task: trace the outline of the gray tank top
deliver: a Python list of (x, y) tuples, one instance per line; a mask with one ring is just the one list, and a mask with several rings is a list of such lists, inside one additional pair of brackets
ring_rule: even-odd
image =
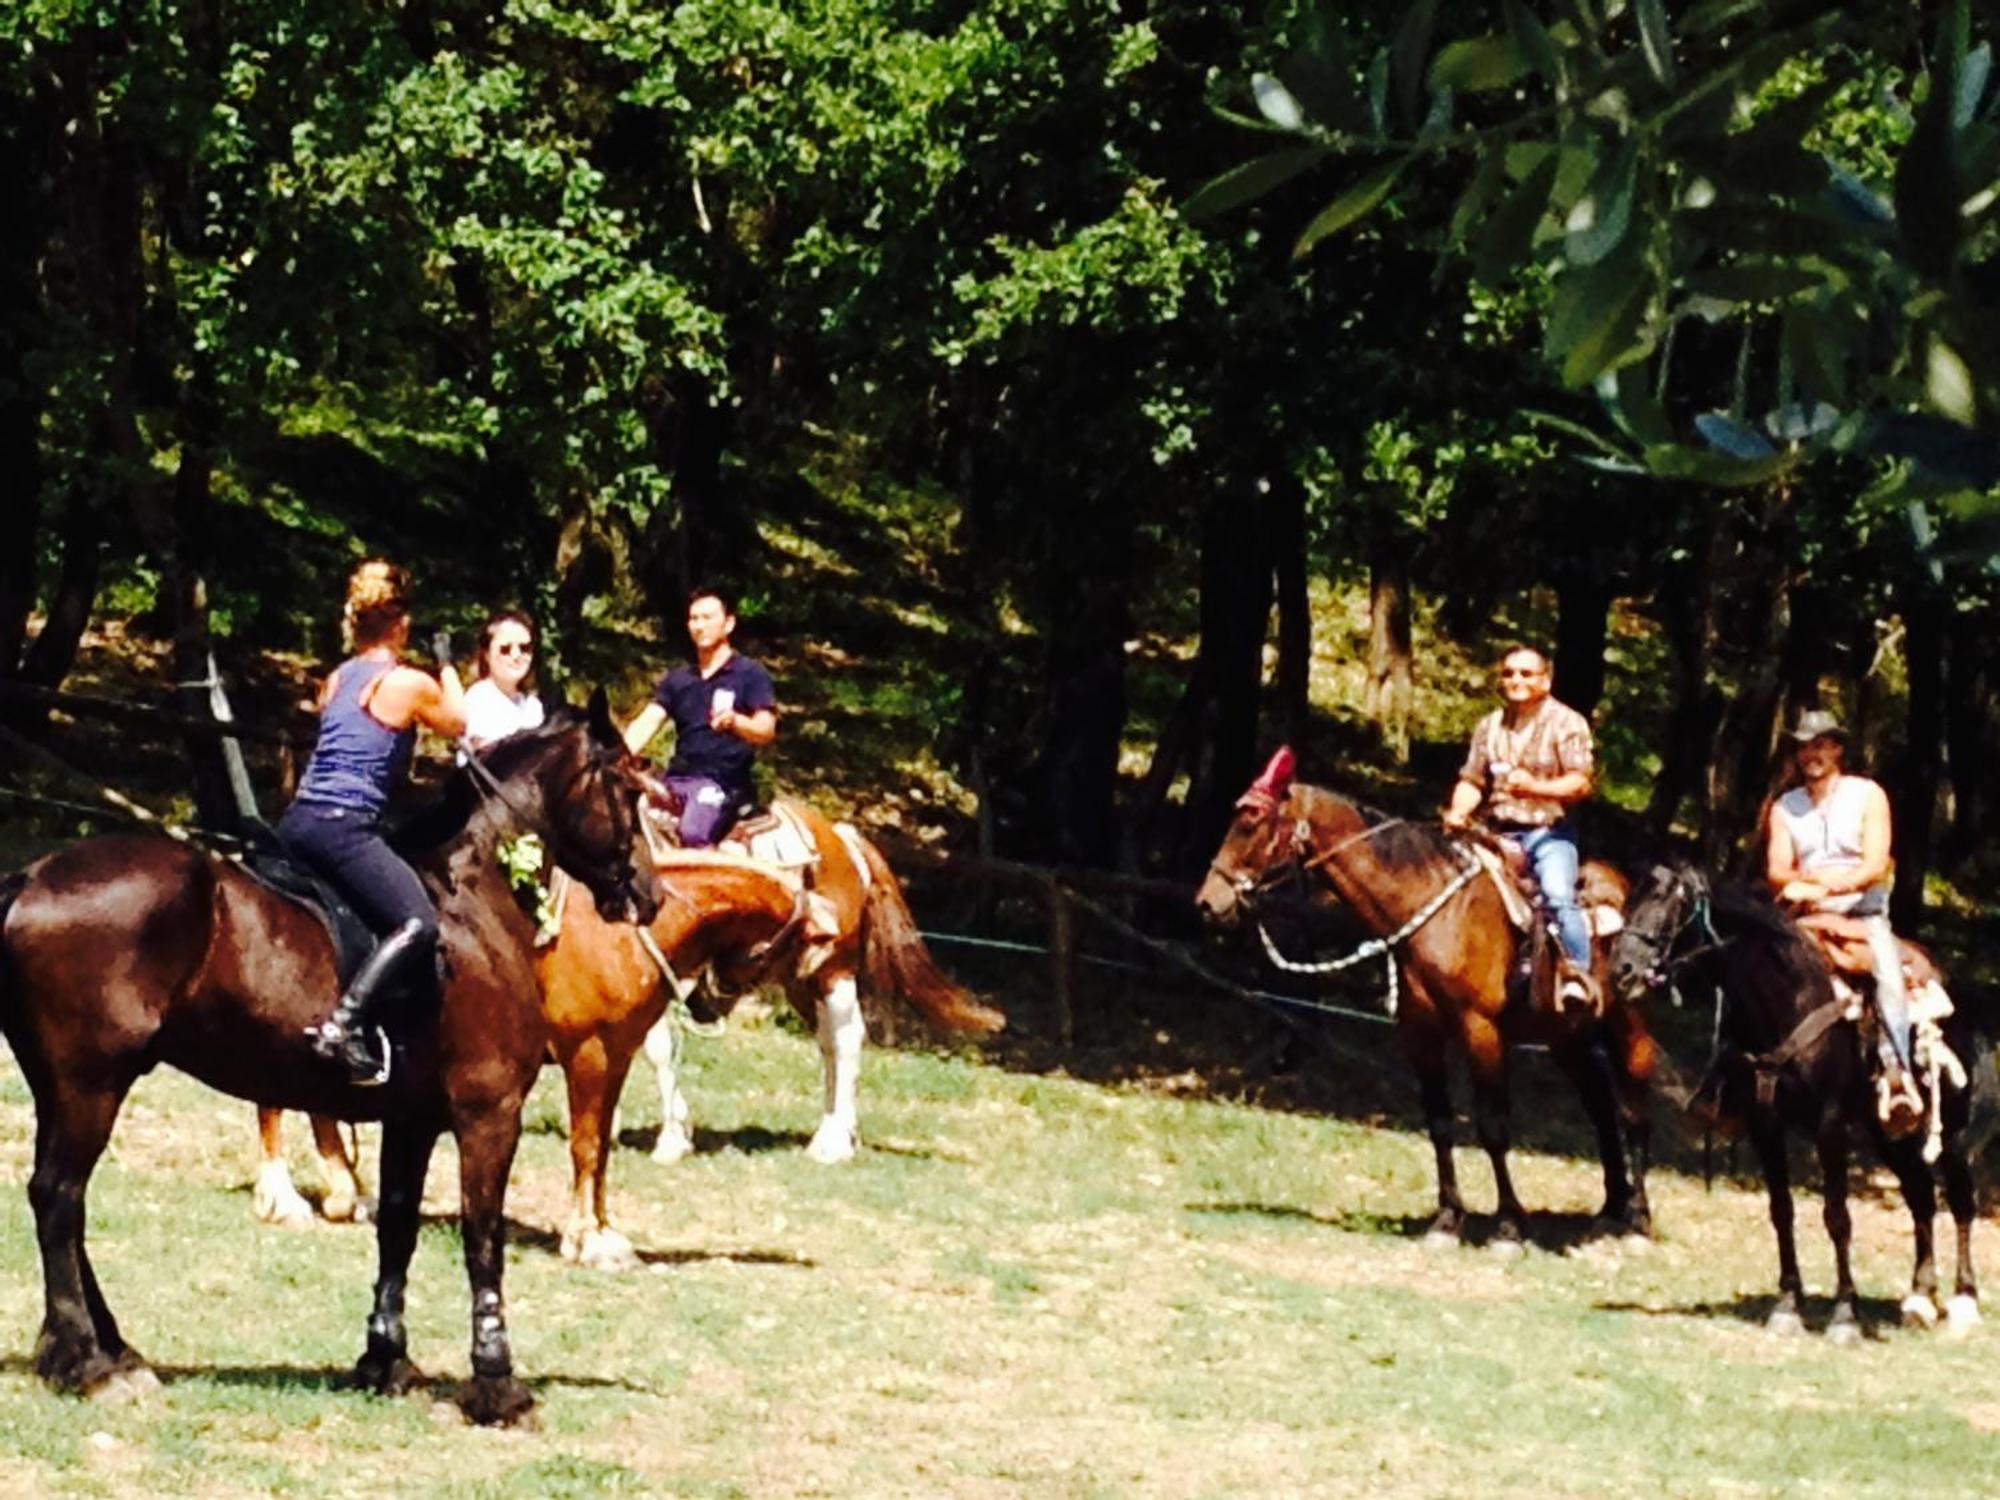
[(374, 717), (363, 704), (369, 688), (393, 668), (391, 663), (353, 658), (339, 667), (334, 691), (322, 710), (316, 744), (294, 800), (377, 815), (385, 808), (389, 792), (407, 769), (417, 735), (413, 726), (394, 731)]

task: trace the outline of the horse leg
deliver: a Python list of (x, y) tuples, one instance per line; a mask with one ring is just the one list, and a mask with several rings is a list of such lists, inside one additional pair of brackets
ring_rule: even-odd
[(1629, 1227), (1633, 1195), (1627, 1173), (1609, 1061), (1600, 1042), (1587, 1036), (1573, 1040), (1557, 1052), (1558, 1061), (1577, 1088), (1596, 1135), (1604, 1175), (1605, 1201), (1599, 1212), (1597, 1226), (1600, 1233), (1620, 1233)]
[(52, 1387), (65, 1393), (118, 1398), (141, 1394), (159, 1383), (140, 1357), (122, 1339), (99, 1286), (84, 1245), (86, 1184), (109, 1138), (125, 1090), (121, 1087), (85, 1091), (58, 1080), (38, 1089), (35, 1164), (28, 1184), (45, 1282), (45, 1315), (35, 1354), (35, 1371)]
[(1934, 1247), (1934, 1224), (1936, 1209), (1936, 1187), (1929, 1167), (1922, 1159), (1920, 1147), (1907, 1139), (1890, 1143), (1884, 1153), (1898, 1180), (1904, 1200), (1911, 1217), (1915, 1248), (1915, 1264), (1911, 1289), (1899, 1307), (1904, 1326), (1930, 1328), (1937, 1322), (1937, 1277)]
[[(596, 1031), (561, 1061), (568, 1090), (572, 1173), (571, 1207), (561, 1239), (561, 1256), (591, 1269), (621, 1270), (634, 1268), (636, 1260), (629, 1241), (608, 1228), (603, 1197), (617, 1085), (612, 1081), (604, 1033)], [(622, 1068), (615, 1083), (623, 1084)]]
[(651, 1155), (654, 1162), (672, 1165), (693, 1152), (694, 1144), (690, 1126), (691, 1111), (678, 1082), (681, 1040), (678, 1024), (670, 1010), (662, 1014), (645, 1037), (644, 1050), (656, 1073), (661, 1098), (659, 1134)]
[(1432, 1029), (1419, 1029), (1406, 1023), (1400, 1039), (1408, 1062), (1418, 1078), (1426, 1126), (1434, 1151), (1438, 1189), (1438, 1209), (1425, 1235), (1426, 1244), (1457, 1243), (1464, 1231), (1465, 1212), (1455, 1173), (1453, 1119), (1446, 1062), (1442, 1042)]
[(1770, 1218), (1779, 1249), (1779, 1297), (1766, 1321), (1766, 1328), (1775, 1333), (1796, 1334), (1804, 1329), (1800, 1308), (1803, 1287), (1796, 1252), (1794, 1213), (1782, 1124), (1773, 1110), (1759, 1105), (1754, 1112), (1750, 1132), (1767, 1190)]
[(504, 1210), (507, 1182), (520, 1134), (519, 1106), (489, 1108), (456, 1127), (461, 1163), (461, 1226), (467, 1272), (472, 1294), (472, 1376), (461, 1388), (457, 1400), (466, 1417), (481, 1425), (508, 1425), (525, 1415), (535, 1403), (531, 1392), (514, 1376), (502, 1294), (505, 1232)]
[(423, 1378), (408, 1358), (404, 1308), (408, 1269), (417, 1239), (424, 1180), (438, 1132), (433, 1126), (394, 1119), (384, 1125), (379, 1168), (380, 1192), (377, 1209), (378, 1273), (367, 1329), (365, 1349), (352, 1374), (355, 1385), (380, 1395), (401, 1395)]
[(1948, 1331), (1959, 1337), (1970, 1332), (1980, 1321), (1977, 1288), (1972, 1255), (1971, 1236), (1977, 1208), (1973, 1175), (1962, 1137), (1962, 1118), (1947, 1138), (1942, 1164), (1946, 1200), (1954, 1218), (1956, 1231), (1956, 1273), (1954, 1293), (1946, 1309)]
[(338, 1121), (326, 1116), (312, 1115), (310, 1121), (326, 1191), (321, 1203), (321, 1215), (330, 1222), (367, 1222), (369, 1208), (355, 1162), (349, 1152)]
[(1644, 1027), (1628, 1014), (1622, 1036), (1614, 1037), (1615, 1053), (1605, 1054), (1604, 1064), (1609, 1075), (1624, 1137), (1630, 1182), (1630, 1194), (1623, 1227), (1627, 1233), (1650, 1237), (1654, 1229), (1646, 1186), (1652, 1133), (1651, 1084), (1657, 1065), (1657, 1048)]
[(865, 1026), (854, 975), (842, 972), (825, 981), (818, 1008), (817, 1033), (824, 1068), (824, 1099), (822, 1119), (807, 1149), (811, 1159), (828, 1165), (846, 1161), (856, 1155), (858, 1128), (856, 1093)]
[(1474, 1095), (1475, 1122), (1481, 1145), (1490, 1159), (1497, 1192), (1495, 1246), (1501, 1250), (1518, 1249), (1524, 1238), (1526, 1216), (1512, 1182), (1507, 1158), (1511, 1147), (1510, 1103), (1505, 1046), (1496, 1026), (1484, 1016), (1468, 1016), (1465, 1023), (1467, 1056)]
[(1827, 1333), (1830, 1342), (1844, 1346), (1857, 1342), (1861, 1335), (1851, 1265), (1851, 1216), (1848, 1204), (1848, 1147), (1845, 1121), (1837, 1109), (1830, 1109), (1817, 1134), (1817, 1146), (1823, 1180), (1823, 1220), (1834, 1249), (1836, 1265), (1835, 1305)]
[(311, 1206), (297, 1191), (286, 1163), (283, 1144), (283, 1110), (259, 1106), (257, 1112), (260, 1146), (260, 1164), (252, 1196), (253, 1214), (259, 1221), (290, 1229), (302, 1229), (310, 1226), (314, 1218)]

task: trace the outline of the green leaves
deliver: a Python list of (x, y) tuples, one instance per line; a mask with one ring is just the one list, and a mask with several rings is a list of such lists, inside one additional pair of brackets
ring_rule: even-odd
[(1254, 201), (1324, 160), (1330, 152), (1330, 147), (1314, 145), (1287, 148), (1247, 162), (1211, 180), (1188, 199), (1181, 211), (1192, 221), (1211, 219)]
[(1379, 205), (1393, 187), (1411, 158), (1403, 155), (1383, 164), (1367, 174), (1315, 217), (1300, 235), (1293, 248), (1294, 259), (1304, 257), (1324, 238), (1345, 228), (1364, 217)]
[(1529, 71), (1530, 65), (1516, 39), (1510, 35), (1487, 35), (1449, 43), (1438, 51), (1429, 68), (1429, 82), (1433, 89), (1450, 89), (1462, 92), (1481, 92), (1502, 89), (1516, 82)]

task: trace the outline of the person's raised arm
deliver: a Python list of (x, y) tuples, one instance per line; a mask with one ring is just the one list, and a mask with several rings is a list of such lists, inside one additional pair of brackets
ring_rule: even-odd
[(740, 713), (733, 710), (720, 711), (714, 717), (713, 727), (721, 731), (731, 733), (754, 746), (762, 747), (770, 744), (775, 740), (777, 729), (777, 716), (774, 709), (766, 708)]
[(464, 734), (466, 726), (464, 691), (454, 667), (447, 663), (442, 666), (439, 679), (413, 669), (405, 669), (411, 679), (411, 712), (415, 720), (446, 739), (456, 740)]
[(635, 755), (644, 753), (646, 747), (664, 725), (668, 717), (666, 708), (658, 702), (649, 702), (624, 730), (624, 741), (629, 751)]

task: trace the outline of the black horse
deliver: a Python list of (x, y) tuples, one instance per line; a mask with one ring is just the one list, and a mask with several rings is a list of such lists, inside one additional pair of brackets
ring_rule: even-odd
[(83, 1395), (143, 1391), (157, 1382), (117, 1329), (85, 1248), (85, 1190), (128, 1090), (141, 1075), (163, 1063), (258, 1104), (385, 1122), (380, 1170), (379, 1270), (357, 1382), (385, 1394), (411, 1384), (402, 1304), (426, 1169), (438, 1136), (449, 1129), (459, 1143), (464, 1251), (472, 1295), (472, 1374), (459, 1399), (475, 1421), (511, 1421), (533, 1403), (513, 1372), (501, 1294), (505, 1192), (525, 1097), (543, 1061), (546, 1039), (532, 963), (532, 923), (518, 907), (493, 855), (497, 841), (514, 831), (541, 833), (557, 863), (590, 889), (603, 911), (650, 921), (660, 902), (651, 864), (634, 858), (641, 782), (598, 695), (589, 713), (504, 742), (457, 774), (406, 850), (439, 901), (444, 978), (435, 1019), (398, 1042), (395, 1072), (383, 1088), (355, 1087), (343, 1066), (316, 1056), (306, 1029), (330, 1010), (338, 991), (332, 942), (317, 918), (222, 857), (154, 835), (93, 838), (71, 845), (0, 883), (0, 1023), (35, 1097), (37, 1130), (30, 1190), (45, 1284), (45, 1316), (34, 1362), (45, 1381)]
[[(1716, 1050), (1707, 1084), (1719, 1116), (1742, 1124), (1757, 1154), (1766, 1184), (1779, 1255), (1779, 1297), (1767, 1325), (1780, 1332), (1799, 1332), (1801, 1288), (1784, 1133), (1789, 1123), (1813, 1138), (1822, 1168), (1825, 1224), (1835, 1250), (1838, 1282), (1828, 1336), (1836, 1343), (1852, 1342), (1861, 1332), (1851, 1271), (1847, 1173), (1851, 1131), (1864, 1130), (1897, 1178), (1914, 1223), (1916, 1258), (1912, 1289), (1901, 1305), (1905, 1323), (1930, 1327), (1938, 1316), (1933, 1234), (1937, 1192), (1921, 1134), (1888, 1139), (1877, 1116), (1867, 1050), (1874, 1044), (1854, 1020), (1811, 940), (1759, 893), (1711, 884), (1704, 874), (1681, 864), (1655, 866), (1641, 884), (1612, 951), (1612, 981), (1628, 998), (1673, 982), (1684, 991), (1716, 996)], [(1946, 1197), (1957, 1225), (1957, 1280), (1947, 1311), (1951, 1329), (1964, 1333), (1979, 1320), (1970, 1239), (1976, 1204), (1966, 1136), (1971, 1090), (1952, 1081), (1947, 1069), (1932, 1107), (1940, 1110), (1942, 1168)], [(1944, 1039), (1968, 1068), (1975, 1058), (1976, 1037), (1969, 1019), (1960, 1013), (1943, 1023)]]

